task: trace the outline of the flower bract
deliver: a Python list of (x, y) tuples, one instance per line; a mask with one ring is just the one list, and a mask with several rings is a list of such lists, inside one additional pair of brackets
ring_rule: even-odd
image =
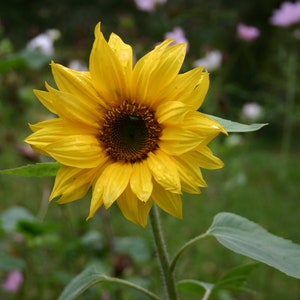
[(133, 65), (132, 58), (132, 48), (122, 41), (120, 37), (112, 33), (107, 42), (98, 23), (95, 29), (95, 40), (91, 51), (88, 71), (76, 71), (53, 62), (51, 66), (56, 88), (46, 84), (46, 91), (35, 90), (35, 94), (43, 105), (57, 117), (30, 126), (33, 132), (26, 140), (36, 151), (53, 158), (61, 164), (49, 200), (56, 199), (58, 203), (67, 203), (84, 197), (90, 188), (92, 192), (88, 219), (93, 217), (98, 209), (103, 206), (107, 209), (116, 202), (126, 219), (146, 227), (149, 211), (154, 203), (166, 212), (178, 218), (182, 218), (182, 192), (200, 193), (200, 187), (205, 187), (206, 183), (202, 176), (201, 168), (210, 169), (221, 168), (223, 164), (208, 147), (208, 143), (221, 132), (227, 133), (221, 125), (198, 110), (203, 101), (209, 87), (209, 74), (201, 67), (179, 74), (186, 52), (185, 44), (173, 44), (171, 39), (165, 40)]

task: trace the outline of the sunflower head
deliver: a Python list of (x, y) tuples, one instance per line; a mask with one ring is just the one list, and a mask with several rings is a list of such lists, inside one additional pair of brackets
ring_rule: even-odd
[(155, 113), (146, 106), (140, 103), (138, 104), (125, 101), (119, 106), (110, 108), (106, 113), (105, 116), (102, 129), (99, 135), (99, 139), (102, 143), (103, 148), (111, 159), (117, 161), (123, 161), (127, 163), (136, 163), (142, 161), (147, 158), (149, 152), (155, 151), (158, 147), (158, 142), (161, 132), (161, 128), (155, 117)]
[(221, 125), (198, 110), (202, 103), (207, 92), (209, 84), (208, 72), (201, 67), (179, 74), (185, 55), (186, 44), (171, 45), (173, 40), (165, 40), (133, 65), (132, 60), (132, 48), (123, 42), (121, 38), (114, 34), (106, 41), (98, 23), (95, 29), (95, 39), (91, 53), (89, 71), (76, 71), (52, 62), (51, 66), (56, 88), (46, 85), (46, 91), (35, 90), (35, 94), (44, 106), (56, 116), (52, 119), (40, 122), (31, 126), (33, 133), (25, 140), (37, 151), (58, 161), (61, 165), (56, 177), (50, 200), (58, 198), (58, 203), (67, 203), (84, 197), (89, 189), (93, 189), (88, 218), (92, 218), (101, 205), (108, 209), (115, 201), (125, 217), (135, 223), (146, 226), (149, 212), (154, 202), (169, 214), (182, 218), (181, 192), (200, 193), (200, 188), (207, 186), (201, 174), (201, 168), (214, 169), (222, 167), (222, 163), (206, 145), (221, 132), (227, 133)]

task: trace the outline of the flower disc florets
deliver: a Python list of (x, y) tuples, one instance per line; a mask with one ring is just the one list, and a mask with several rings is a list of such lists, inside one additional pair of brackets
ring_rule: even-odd
[(127, 100), (119, 106), (110, 108), (105, 114), (101, 132), (98, 139), (103, 143), (103, 147), (106, 153), (115, 161), (123, 161), (127, 163), (134, 163), (139, 162), (147, 158), (149, 152), (154, 152), (158, 147), (158, 140), (161, 133), (161, 128), (157, 121), (153, 112), (146, 106), (141, 104), (131, 103)]

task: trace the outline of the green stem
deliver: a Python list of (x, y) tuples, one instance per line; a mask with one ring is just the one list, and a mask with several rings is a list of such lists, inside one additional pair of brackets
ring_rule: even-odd
[(174, 273), (174, 270), (179, 257), (181, 256), (184, 251), (195, 243), (207, 236), (209, 235), (208, 233), (204, 233), (204, 234), (198, 236), (190, 240), (185, 244), (181, 247), (175, 255), (170, 265), (170, 272), (173, 273)]
[(151, 299), (156, 300), (160, 300), (160, 298), (159, 297), (148, 290), (140, 286), (126, 280), (114, 277), (110, 277), (106, 276), (102, 281), (119, 284), (119, 285), (123, 285), (134, 289), (147, 296)]
[(206, 290), (204, 295), (202, 299), (203, 300), (208, 300), (211, 295), (211, 290)]
[(150, 215), (150, 219), (152, 230), (153, 235), (156, 246), (157, 253), (159, 260), (163, 279), (166, 291), (167, 297), (166, 299), (171, 300), (179, 300), (178, 293), (175, 284), (174, 274), (170, 270), (169, 258), (164, 237), (162, 232), (159, 214), (157, 207), (154, 205), (151, 210)]

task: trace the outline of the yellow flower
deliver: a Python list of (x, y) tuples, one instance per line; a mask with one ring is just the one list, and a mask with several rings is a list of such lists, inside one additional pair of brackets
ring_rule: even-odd
[(209, 84), (208, 72), (199, 67), (183, 74), (179, 74), (185, 55), (185, 44), (170, 45), (173, 40), (166, 40), (132, 66), (132, 48), (126, 44), (116, 34), (111, 34), (108, 42), (104, 39), (99, 23), (95, 29), (95, 39), (90, 57), (90, 71), (76, 71), (52, 62), (51, 66), (57, 89), (46, 84), (47, 91), (35, 91), (36, 95), (43, 105), (58, 117), (31, 125), (32, 133), (26, 140), (36, 151), (53, 158), (62, 165), (57, 174), (50, 200), (60, 197), (57, 203), (67, 203), (84, 197), (91, 186), (92, 196), (88, 218), (92, 218), (98, 209), (103, 205), (107, 209), (116, 201), (125, 218), (146, 227), (149, 212), (154, 202), (167, 213), (182, 218), (181, 192), (200, 193), (199, 187), (206, 187), (200, 168), (213, 169), (222, 167), (223, 163), (213, 155), (207, 144), (221, 132), (227, 133), (221, 125), (197, 110), (201, 105), (207, 92)]

